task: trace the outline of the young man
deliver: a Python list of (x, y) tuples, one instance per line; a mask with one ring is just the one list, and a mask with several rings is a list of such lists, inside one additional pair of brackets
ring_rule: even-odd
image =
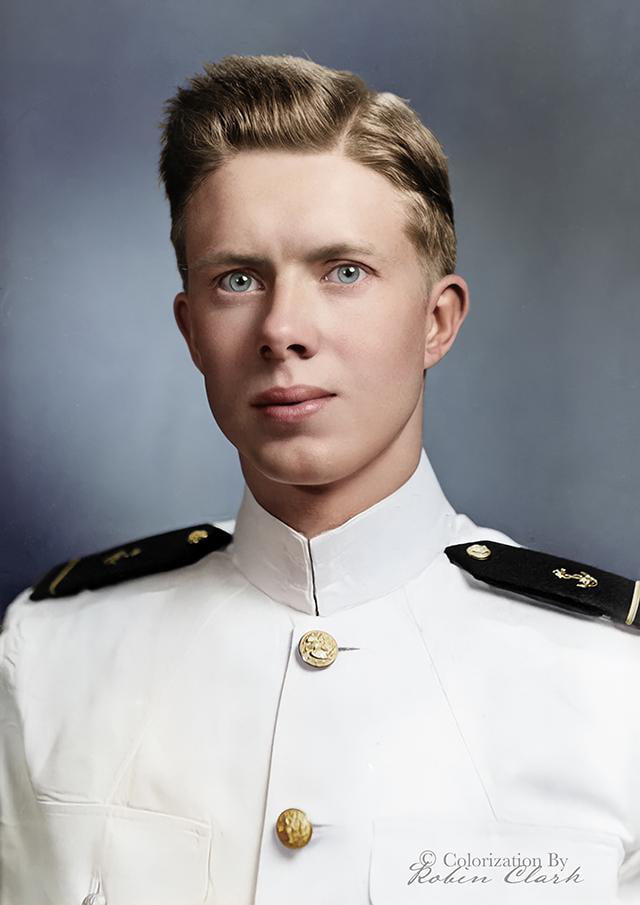
[(227, 57), (192, 80), (168, 105), (160, 164), (172, 214), (172, 237), (184, 286), (174, 303), (176, 321), (204, 381), (213, 417), (238, 452), (246, 487), (232, 536), (211, 525), (196, 525), (60, 564), (10, 606), (2, 639), (2, 905), (269, 905), (299, 899), (308, 905), (418, 902), (628, 904), (640, 897), (640, 737), (633, 695), (640, 682), (640, 643), (635, 632), (640, 585), (587, 566), (522, 549), (497, 531), (479, 527), (449, 506), (422, 447), (424, 376), (449, 350), (468, 310), (468, 288), (455, 269), (455, 236), (445, 157), (435, 138), (400, 98), (370, 91), (358, 77), (292, 57)]

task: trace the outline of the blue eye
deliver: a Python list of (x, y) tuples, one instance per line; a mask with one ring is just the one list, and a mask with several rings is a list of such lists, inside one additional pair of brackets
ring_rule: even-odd
[[(351, 285), (357, 283), (359, 274), (364, 273), (364, 269), (358, 265), (357, 265), (347, 263), (339, 265), (332, 270), (331, 273), (337, 272), (339, 276), (338, 282), (342, 283), (344, 285)], [(333, 279), (328, 282), (335, 282)]]
[[(218, 284), (222, 289), (236, 293), (242, 293), (246, 291), (250, 282), (255, 279), (249, 274), (243, 271), (237, 270), (224, 275), (219, 279)], [(223, 285), (225, 280), (230, 279), (230, 284), (226, 286)]]

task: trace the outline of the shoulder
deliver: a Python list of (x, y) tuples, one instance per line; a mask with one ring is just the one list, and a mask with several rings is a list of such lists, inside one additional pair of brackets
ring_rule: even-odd
[(113, 547), (83, 556), (72, 558), (49, 569), (32, 587), (29, 599), (33, 601), (72, 596), (86, 590), (93, 590), (158, 573), (169, 571), (193, 564), (211, 552), (226, 547), (232, 539), (231, 534), (219, 527), (206, 523), (202, 523), (125, 542)]
[(532, 602), (576, 616), (603, 620), (632, 631), (640, 631), (640, 581), (616, 574), (589, 563), (573, 560), (561, 552), (549, 553), (522, 546), (500, 531), (476, 526), (465, 516), (458, 516), (453, 542), (447, 546), (444, 552), (450, 563), (469, 577), (472, 583), (480, 582), (489, 587), (515, 594)]
[(129, 541), (118, 546), (82, 557), (69, 570), (61, 563), (19, 594), (7, 607), (0, 635), (0, 677), (4, 676), (9, 685), (25, 687), (26, 675), (55, 675), (59, 672), (87, 672), (88, 668), (82, 657), (97, 657), (126, 643), (141, 651), (160, 646), (171, 647), (185, 627), (202, 617), (209, 616), (245, 587), (246, 582), (236, 570), (226, 549), (232, 539), (231, 534), (218, 526), (201, 524)]
[[(140, 602), (148, 598), (150, 593), (168, 592), (178, 586), (182, 589), (199, 581), (198, 563), (209, 564), (208, 576), (211, 580), (211, 564), (216, 552), (223, 553), (232, 540), (233, 521), (214, 524), (203, 523), (123, 542), (111, 548), (75, 557), (57, 564), (20, 593), (9, 605), (5, 613), (1, 636), (4, 648), (11, 644), (11, 637), (19, 636), (22, 619), (35, 617), (39, 619), (70, 617), (89, 606), (97, 613), (102, 608), (99, 604), (108, 604), (112, 612), (135, 596)], [(224, 585), (225, 562), (219, 562), (216, 574)]]

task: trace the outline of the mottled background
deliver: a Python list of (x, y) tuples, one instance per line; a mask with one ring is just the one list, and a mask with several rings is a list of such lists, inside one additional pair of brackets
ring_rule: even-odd
[(210, 416), (202, 384), (174, 323), (170, 304), (179, 284), (169, 241), (169, 214), (156, 177), (161, 103), (204, 62), (231, 53), (291, 53), (361, 74), (374, 87), (407, 97), (441, 140), (449, 158), (460, 249), (458, 270), (470, 282), (473, 308), (453, 351), (428, 377), (425, 444), (451, 502), (479, 522), (500, 528), (524, 544), (554, 551), (635, 577), (640, 573), (640, 308), (638, 304), (640, 193), (639, 42), (640, 6), (619, 0), (458, 0), (262, 3), (239, 0), (132, 3), (128, 0), (15, 0), (2, 16), (0, 59), (3, 86), (1, 359), (3, 434), (0, 480), (3, 605), (54, 562), (130, 539), (204, 520), (234, 517), (243, 485), (236, 455)]

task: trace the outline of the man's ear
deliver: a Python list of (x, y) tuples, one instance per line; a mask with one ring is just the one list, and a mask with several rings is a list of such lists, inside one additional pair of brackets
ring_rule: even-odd
[(430, 292), (428, 304), (428, 321), (425, 345), (424, 368), (429, 369), (439, 362), (451, 347), (468, 312), (469, 304), (469, 290), (466, 282), (462, 277), (455, 274), (449, 274), (436, 282)]
[(187, 344), (192, 359), (197, 369), (203, 374), (202, 362), (195, 337), (195, 333), (189, 299), (186, 293), (182, 291), (176, 295), (173, 305), (174, 316), (179, 329), (183, 336)]

